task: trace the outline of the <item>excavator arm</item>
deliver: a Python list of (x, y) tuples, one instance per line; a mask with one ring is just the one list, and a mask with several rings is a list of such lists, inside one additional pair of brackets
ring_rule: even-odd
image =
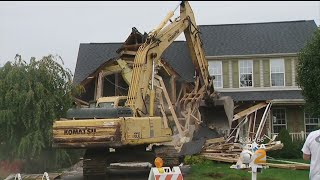
[[(141, 45), (134, 60), (133, 72), (132, 74), (131, 85), (129, 88), (127, 105), (131, 107), (135, 113), (136, 116), (141, 116), (141, 113), (145, 107), (146, 96), (149, 95), (150, 105), (148, 114), (153, 117), (154, 91), (154, 81), (155, 69), (162, 54), (173, 42), (180, 34), (184, 32), (192, 60), (196, 70), (196, 76), (200, 78), (201, 84), (206, 90), (212, 84), (209, 77), (207, 60), (206, 60), (198, 28), (196, 24), (192, 9), (187, 1), (184, 1), (179, 4), (180, 8), (180, 16), (171, 21), (175, 11), (170, 11), (164, 20), (159, 25), (159, 26), (150, 33), (145, 43)], [(169, 21), (171, 22), (169, 25), (165, 26)]]

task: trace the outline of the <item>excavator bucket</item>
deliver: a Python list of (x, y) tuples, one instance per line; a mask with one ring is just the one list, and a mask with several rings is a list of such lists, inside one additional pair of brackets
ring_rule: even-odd
[(207, 102), (202, 104), (199, 108), (201, 115), (201, 119), (203, 120), (204, 124), (195, 129), (192, 140), (190, 142), (183, 144), (183, 147), (181, 148), (180, 155), (190, 155), (199, 153), (201, 151), (204, 144), (207, 139), (218, 138), (218, 137), (227, 136), (229, 133), (233, 117), (234, 109), (234, 104), (232, 98), (228, 96), (223, 96), (221, 97), (207, 100)]
[(202, 119), (209, 128), (215, 130), (220, 136), (224, 136), (228, 135), (231, 125), (233, 117), (234, 111), (234, 106), (233, 99), (229, 96), (222, 96), (214, 99), (210, 99), (210, 101), (204, 104), (207, 104), (203, 106), (200, 106), (200, 111), (202, 115)]

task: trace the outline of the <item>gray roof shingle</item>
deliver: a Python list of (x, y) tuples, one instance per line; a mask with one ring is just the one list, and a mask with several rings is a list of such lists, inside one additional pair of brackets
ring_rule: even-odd
[(211, 25), (201, 25), (199, 26), (205, 50), (207, 56), (239, 55), (265, 54), (284, 53), (295, 53), (300, 51), (307, 41), (313, 34), (317, 27), (313, 20), (309, 20), (307, 21), (293, 21), (277, 22), (261, 23), (239, 24)]
[(116, 50), (121, 47), (122, 43), (81, 43), (79, 49), (77, 61), (74, 76), (73, 83), (78, 84), (82, 82), (85, 78), (89, 76), (89, 74), (93, 72), (102, 64), (116, 57), (117, 55)]
[(259, 91), (239, 92), (221, 92), (221, 95), (226, 96), (231, 96), (234, 101), (263, 101), (277, 99), (304, 99), (301, 93), (301, 90), (278, 90), (276, 91)]
[(182, 41), (175, 41), (175, 42), (165, 50), (162, 56), (163, 59), (180, 75), (182, 79), (188, 82), (194, 82), (193, 78), (195, 69), (190, 56), (186, 42)]

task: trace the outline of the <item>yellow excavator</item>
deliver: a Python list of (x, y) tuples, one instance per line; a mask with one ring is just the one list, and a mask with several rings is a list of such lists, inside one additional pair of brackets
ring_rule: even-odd
[[(117, 61), (126, 72), (124, 78), (129, 84), (128, 96), (101, 98), (93, 105), (87, 108), (69, 109), (67, 117), (53, 122), (53, 146), (59, 148), (82, 148), (87, 149), (84, 158), (83, 172), (85, 178), (106, 174), (106, 168), (111, 162), (146, 161), (152, 162), (156, 156), (163, 158), (166, 166), (178, 165), (183, 155), (199, 153), (206, 139), (226, 135), (230, 129), (233, 113), (233, 100), (229, 97), (220, 96), (215, 90), (213, 86), (214, 79), (209, 75), (208, 64), (201, 42), (200, 33), (191, 8), (187, 1), (182, 1), (174, 10), (169, 12), (163, 21), (152, 31), (148, 35), (144, 43), (140, 46), (135, 55), (132, 68), (130, 70), (124, 60)], [(165, 66), (161, 58), (162, 53), (166, 50), (181, 33), (184, 33), (192, 62), (195, 68), (194, 77), (194, 82), (188, 83), (178, 90), (180, 96), (173, 101), (160, 72)], [(180, 6), (180, 16), (171, 21), (174, 13)], [(116, 150), (111, 152), (110, 148)]]

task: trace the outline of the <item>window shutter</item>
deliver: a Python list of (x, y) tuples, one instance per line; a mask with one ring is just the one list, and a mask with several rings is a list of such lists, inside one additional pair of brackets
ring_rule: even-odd
[(270, 63), (269, 59), (265, 59), (264, 61), (263, 59), (263, 67), (264, 71), (263, 69), (264, 73), (263, 77), (264, 79), (264, 87), (270, 87)]
[(260, 67), (259, 60), (253, 60), (253, 73), (254, 83), (254, 87), (260, 87)]
[(233, 88), (239, 88), (239, 71), (238, 62), (237, 60), (233, 60), (232, 62), (233, 78)]
[(223, 79), (223, 88), (228, 88), (230, 87), (229, 82), (229, 72), (228, 61), (222, 61), (222, 65)]
[(291, 58), (286, 58), (285, 60), (284, 58), (285, 68), (285, 86), (292, 86), (292, 71), (291, 62)]

